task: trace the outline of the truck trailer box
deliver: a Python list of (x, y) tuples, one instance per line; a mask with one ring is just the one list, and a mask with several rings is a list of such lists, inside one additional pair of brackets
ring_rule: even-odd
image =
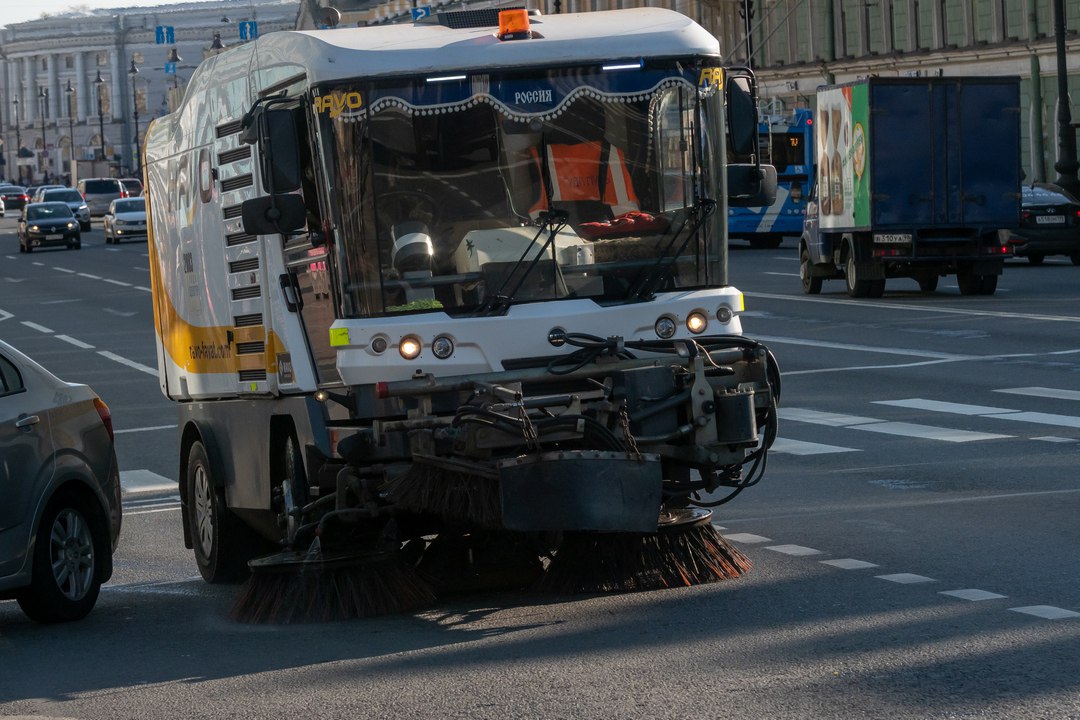
[(867, 230), (882, 232), (927, 228), (1007, 228), (1017, 225), (1020, 181), (1020, 125), (1019, 77), (939, 77), (935, 78), (870, 78), (843, 85), (820, 87), (817, 93), (817, 150), (821, 229), (830, 231)]

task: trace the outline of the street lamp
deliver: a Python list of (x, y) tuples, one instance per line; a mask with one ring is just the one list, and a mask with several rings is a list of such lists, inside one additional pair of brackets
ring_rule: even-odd
[(101, 156), (102, 160), (105, 160), (105, 155), (106, 151), (103, 124), (103, 88), (104, 82), (99, 69), (93, 82), (96, 89), (99, 120), (99, 133)]
[(19, 163), (21, 147), (21, 137), (19, 111), (20, 101), (17, 95), (12, 101), (14, 108), (14, 115), (16, 135), (16, 169), (19, 183), (21, 186), (22, 180), (21, 166)]
[(48, 160), (47, 145), (45, 131), (45, 117), (47, 110), (48, 90), (44, 87), (40, 88), (37, 96), (39, 100), (41, 120), (42, 156), (44, 168), (44, 174), (47, 181), (48, 169)]
[(175, 90), (178, 86), (178, 82), (176, 70), (179, 69), (179, 65), (183, 59), (179, 54), (175, 46), (170, 49), (165, 62), (172, 66), (173, 82), (173, 89)]
[(140, 71), (135, 63), (135, 59), (132, 57), (128, 71), (131, 81), (134, 126), (135, 130), (134, 169), (136, 177), (141, 176), (140, 157), (141, 148), (139, 140), (139, 123), (138, 100), (135, 84), (135, 80)]
[(70, 79), (67, 82), (65, 90), (68, 100), (69, 130), (69, 184), (73, 184), (77, 175), (76, 168), (76, 160), (74, 148), (74, 140), (73, 127), (75, 111), (75, 90)]

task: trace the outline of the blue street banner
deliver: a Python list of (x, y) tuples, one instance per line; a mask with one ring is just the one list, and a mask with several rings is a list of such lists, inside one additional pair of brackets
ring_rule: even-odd
[(245, 41), (250, 40), (254, 40), (258, 38), (258, 26), (257, 21), (242, 21), (238, 23), (239, 29), (239, 39)]
[(155, 40), (156, 44), (172, 44), (175, 42), (174, 37), (174, 26), (162, 26), (160, 25), (155, 27)]

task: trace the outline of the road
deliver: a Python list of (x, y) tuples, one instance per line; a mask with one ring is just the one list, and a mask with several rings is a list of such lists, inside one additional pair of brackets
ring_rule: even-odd
[(745, 330), (772, 346), (784, 372), (780, 431), (764, 480), (715, 512), (715, 521), (756, 565), (739, 581), (662, 592), (582, 598), (515, 593), (453, 598), (424, 613), (327, 625), (272, 627), (239, 626), (225, 619), (235, 589), (202, 584), (182, 543), (174, 496), (166, 487), (176, 479), (175, 410), (157, 390), (146, 247), (104, 245), (98, 224), (81, 249), (17, 254), (8, 218), (0, 223), (0, 334), (65, 378), (91, 383), (111, 406), (116, 422), (127, 509), (115, 575), (87, 620), (63, 627), (36, 627), (10, 602), (0, 604), (0, 714), (88, 718), (262, 718), (309, 712), (325, 718), (374, 717), (759, 718), (1015, 718), (1080, 717), (1080, 526), (1080, 480), (1075, 468), (1080, 439), (1080, 268), (1050, 260), (1040, 268), (1011, 260), (993, 297), (962, 297), (949, 277), (934, 294), (920, 294), (914, 281), (890, 281), (882, 300), (849, 300), (840, 281), (827, 281), (820, 297), (800, 294), (794, 248), (731, 251), (732, 281), (746, 293)]

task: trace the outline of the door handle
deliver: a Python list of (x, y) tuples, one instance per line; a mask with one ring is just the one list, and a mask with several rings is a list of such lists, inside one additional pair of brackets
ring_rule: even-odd
[(31, 426), (40, 422), (39, 416), (35, 415), (22, 415), (15, 423), (15, 427), (20, 428), (28, 428)]

